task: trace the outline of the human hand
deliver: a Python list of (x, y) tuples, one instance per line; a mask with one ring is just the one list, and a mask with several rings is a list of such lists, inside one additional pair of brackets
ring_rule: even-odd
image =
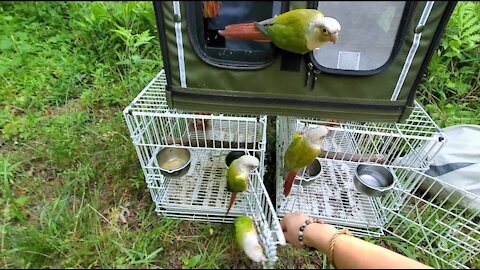
[(289, 213), (284, 216), (280, 222), (281, 227), (285, 237), (286, 241), (296, 247), (303, 247), (300, 243), (298, 239), (298, 235), (300, 226), (307, 220), (311, 219), (310, 217), (306, 215), (301, 212), (298, 211), (294, 213)]
[[(328, 242), (337, 230), (333, 225), (327, 224), (311, 223), (310, 225), (306, 226), (303, 232), (303, 244), (309, 246), (314, 247), (323, 252), (328, 251)], [(286, 241), (296, 247), (304, 247), (298, 239), (299, 234), (300, 230), (300, 226), (307, 220), (313, 220), (308, 216), (298, 211), (294, 213), (289, 213), (284, 216), (280, 222), (281, 227), (285, 237)]]

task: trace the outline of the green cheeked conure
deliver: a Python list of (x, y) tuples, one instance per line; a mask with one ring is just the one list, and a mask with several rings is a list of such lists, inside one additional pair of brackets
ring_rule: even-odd
[(227, 177), (227, 190), (231, 192), (231, 195), (228, 208), (226, 214), (227, 216), (234, 203), (235, 199), (237, 193), (247, 191), (248, 186), (248, 182), (251, 171), (252, 171), (259, 166), (259, 160), (254, 156), (248, 155), (244, 155), (232, 161), (228, 168)]
[(265, 262), (266, 258), (263, 252), (263, 250), (260, 244), (258, 235), (256, 231), (255, 225), (252, 218), (248, 216), (241, 216), (236, 218), (234, 222), (235, 230), (235, 238), (237, 243), (245, 253), (252, 261), (257, 262)]
[(297, 174), (298, 170), (308, 165), (318, 157), (321, 152), (321, 147), (323, 140), (328, 133), (328, 129), (324, 126), (319, 126), (314, 128), (308, 129), (303, 133), (294, 134), (293, 138), (286, 151), (284, 157), (284, 195), (286, 198), (289, 194)]
[(314, 50), (330, 42), (335, 43), (338, 37), (338, 34), (341, 29), (340, 23), (335, 19), (331, 17), (325, 17), (319, 10), (313, 9), (296, 9), (281, 14), (272, 18), (259, 22), (233, 24), (226, 26), (224, 30), (219, 30), (218, 33), (228, 39), (251, 40), (263, 42), (272, 42), (276, 46), (287, 51), (299, 54), (304, 54)]

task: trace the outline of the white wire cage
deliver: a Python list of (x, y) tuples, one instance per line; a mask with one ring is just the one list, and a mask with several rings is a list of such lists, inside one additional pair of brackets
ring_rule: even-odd
[[(266, 256), (268, 260), (263, 266), (269, 268), (276, 262), (276, 245), (286, 243), (273, 205), (263, 184), (263, 176), (265, 172), (266, 130), (267, 116), (260, 116), (215, 114), (202, 112), (184, 112), (168, 107), (165, 94), (166, 81), (163, 69), (139, 94), (124, 110), (124, 116), (145, 177), (146, 184), (150, 191), (152, 199), (156, 206), (156, 211), (159, 215), (186, 220), (231, 223), (240, 215), (247, 215), (253, 218)], [(226, 187), (227, 171), (226, 156), (233, 151), (238, 151), (255, 156), (261, 161), (257, 169), (251, 173), (247, 191), (237, 194), (235, 202), (227, 216), (226, 215), (230, 194)], [(182, 176), (171, 176), (163, 174), (158, 164), (157, 154), (166, 147), (188, 149), (190, 156), (190, 163)]]
[(415, 106), (409, 118), (402, 123), (386, 123), (364, 122), (338, 122), (331, 120), (323, 120), (311, 118), (300, 118), (280, 116), (279, 120), (286, 129), (282, 129), (281, 140), (288, 142), (293, 134), (306, 128), (321, 125), (329, 126), (329, 133), (323, 143), (321, 157), (343, 161), (358, 162), (370, 162), (400, 168), (413, 168), (421, 170), (427, 169), (431, 160), (442, 147), (446, 140), (444, 135), (436, 124), (420, 105), (415, 101)]
[[(277, 214), (281, 217), (286, 213), (294, 211), (301, 211), (326, 220), (341, 226), (347, 226), (358, 234), (376, 236), (382, 235), (385, 222), (385, 215), (379, 202), (357, 191), (353, 182), (356, 166), (363, 163), (372, 163), (393, 168), (412, 168), (423, 170), (427, 168), (430, 161), (441, 148), (446, 140), (439, 128), (417, 102), (416, 106), (411, 115), (404, 123), (373, 123), (347, 122), (343, 123), (326, 120), (281, 116), (277, 117), (277, 139), (276, 198)], [(329, 132), (322, 144), (322, 151), (317, 159), (321, 165), (322, 171), (313, 184), (303, 186), (303, 180), (294, 184), (290, 194), (286, 199), (283, 195), (283, 156), (294, 134), (307, 128), (322, 125), (328, 126)]]
[[(391, 138), (378, 129), (379, 124), (367, 123), (353, 127), (344, 124), (333, 126), (322, 146), (326, 151), (317, 158), (322, 168), (318, 176), (310, 185), (303, 185), (301, 178), (296, 181), (288, 197), (283, 197), (283, 156), (293, 133), (302, 129), (307, 125), (328, 124), (332, 122), (300, 119), (290, 119), (281, 116), (277, 118), (277, 138), (276, 203), (277, 215), (281, 217), (290, 212), (301, 211), (313, 217), (319, 218), (339, 227), (348, 229), (358, 236), (370, 236), (384, 238), (395, 244), (396, 250), (401, 253), (410, 248), (414, 249), (418, 259), (437, 268), (478, 268), (480, 247), (480, 197), (426, 175), (423, 172), (446, 140), (433, 124), (428, 136), (404, 138), (406, 132), (399, 127), (395, 127), (402, 135), (392, 134)], [(384, 197), (370, 197), (359, 192), (352, 181), (358, 164), (376, 164), (390, 169), (394, 173), (396, 182), (392, 190)], [(404, 147), (416, 146), (414, 152), (405, 152), (399, 157), (396, 150), (368, 140), (388, 142)], [(385, 158), (379, 163), (378, 159), (379, 153), (385, 157), (389, 154), (395, 158)], [(425, 127), (415, 129), (412, 125), (411, 132), (425, 132)], [(379, 149), (390, 149), (389, 152), (375, 151)], [(404, 139), (404, 143), (399, 143), (396, 138)], [(383, 125), (383, 130), (387, 130), (387, 125)], [(429, 119), (427, 114), (423, 119)], [(363, 148), (369, 151), (362, 152)], [(413, 117), (418, 118), (414, 113)]]

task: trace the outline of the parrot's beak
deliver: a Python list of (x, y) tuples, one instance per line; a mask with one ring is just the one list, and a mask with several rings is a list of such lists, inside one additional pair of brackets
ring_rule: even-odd
[(330, 35), (330, 39), (329, 39), (334, 45), (336, 42), (338, 37), (338, 33), (337, 33)]

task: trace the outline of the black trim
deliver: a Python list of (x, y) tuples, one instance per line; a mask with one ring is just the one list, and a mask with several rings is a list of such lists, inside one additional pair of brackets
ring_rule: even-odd
[[(351, 70), (344, 70), (329, 68), (323, 66), (318, 63), (315, 58), (313, 52), (310, 52), (308, 55), (311, 62), (313, 63), (314, 67), (323, 72), (329, 74), (366, 76), (370, 75), (374, 75), (379, 73), (386, 69), (391, 65), (398, 54), (404, 42), (405, 38), (412, 16), (412, 15), (417, 3), (414, 1), (405, 1), (405, 5), (398, 28), (399, 30), (395, 39), (393, 48), (389, 58), (382, 66), (376, 69), (370, 70), (363, 70), (359, 71)], [(317, 2), (317, 6), (319, 1), (314, 1)]]
[(312, 9), (317, 9), (318, 7), (319, 1), (307, 1), (307, 8)]
[(251, 104), (252, 102), (256, 102), (265, 104), (286, 105), (298, 105), (300, 102), (305, 105), (326, 107), (341, 108), (368, 109), (379, 110), (402, 111), (404, 107), (403, 105), (382, 105), (351, 103), (315, 101), (311, 100), (296, 100), (288, 99), (272, 98), (254, 97), (222, 96), (184, 92), (182, 91), (175, 91), (174, 95), (177, 97), (182, 97), (203, 100), (213, 101), (218, 102), (224, 101), (238, 103), (242, 103), (244, 100), (246, 104)]
[(449, 163), (441, 165), (431, 165), (427, 171), (424, 173), (426, 174), (433, 177), (437, 177), (452, 172), (469, 166), (478, 164), (479, 163), (463, 162), (452, 162), (454, 163)]
[(281, 50), (281, 63), (280, 70), (283, 71), (291, 71), (296, 72), (300, 71), (302, 60), (303, 55), (302, 55), (279, 49), (280, 52)]
[(153, 1), (154, 11), (156, 17), (157, 29), (157, 33), (159, 37), (163, 64), (165, 72), (167, 84), (166, 86), (166, 90), (169, 91), (171, 90), (170, 87), (172, 84), (171, 73), (169, 59), (167, 44), (166, 35), (166, 27), (165, 29), (163, 10), (161, 6), (163, 2), (159, 1)]
[(426, 54), (423, 62), (418, 72), (417, 78), (415, 80), (410, 90), (409, 95), (407, 99), (407, 106), (413, 106), (413, 105), (418, 87), (427, 69), (431, 59), (434, 53), (438, 47), (444, 31), (447, 25), (451, 15), (453, 12), (458, 1), (448, 1), (447, 6), (441, 19), (438, 27), (434, 35), (433, 40)]
[(290, 1), (280, 1), (282, 2), (281, 5), (281, 13), (285, 13), (285, 12), (289, 11), (290, 7)]
[[(198, 37), (203, 35), (204, 32), (203, 27), (203, 21), (201, 1), (186, 1), (186, 16), (187, 30), (191, 45), (199, 58), (210, 65), (221, 68), (237, 70), (255, 70), (262, 69), (269, 66), (274, 62), (276, 53), (276, 48), (271, 44), (271, 54), (260, 52), (250, 51), (248, 55), (243, 52), (239, 54), (231, 50), (228, 50), (221, 48), (206, 48), (205, 44), (200, 44), (202, 38)], [(205, 49), (209, 49), (210, 54), (216, 54), (221, 55), (227, 52), (233, 57), (237, 56), (237, 59), (233, 59), (227, 60), (213, 57), (206, 52)], [(242, 61), (242, 59), (249, 58), (256, 58), (261, 57), (267, 60), (253, 61)]]

